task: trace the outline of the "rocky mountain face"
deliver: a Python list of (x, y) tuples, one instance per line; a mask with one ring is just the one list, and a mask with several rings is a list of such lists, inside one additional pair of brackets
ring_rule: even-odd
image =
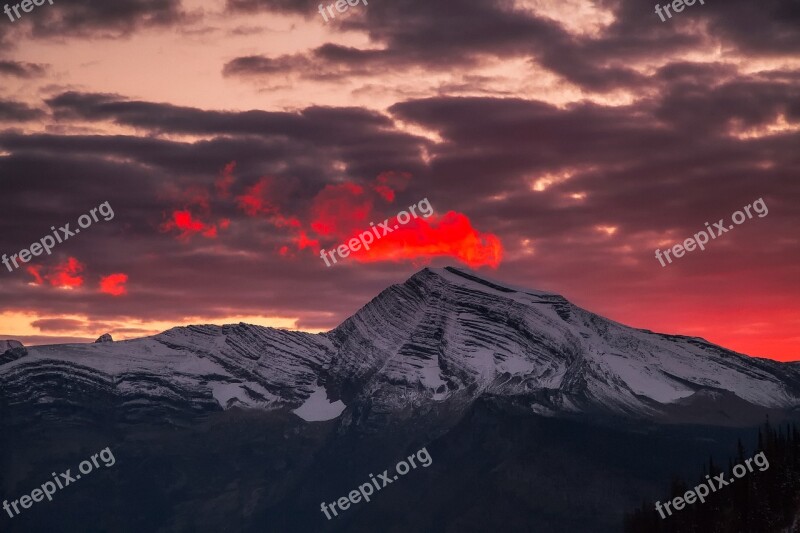
[[(422, 270), (403, 283), (389, 287), (334, 330), (320, 335), (243, 325), (177, 327), (153, 337), (124, 341), (30, 347), (11, 342), (0, 346), (0, 492), (15, 499), (42, 482), (36, 477), (69, 468), (105, 446), (113, 448), (118, 464), (49, 503), (49, 513), (32, 513), (2, 522), (1, 530), (33, 532), (72, 531), (90, 532), (311, 532), (620, 531), (622, 515), (646, 498), (659, 498), (673, 473), (693, 473), (711, 455), (725, 461), (740, 436), (747, 443), (750, 428), (770, 415), (772, 420), (797, 419), (800, 402), (800, 365), (746, 357), (699, 339), (630, 328), (581, 309), (559, 295), (514, 287), (453, 268)], [(319, 510), (320, 501), (332, 501), (425, 445), (431, 453), (433, 466), (410, 474), (371, 501), (329, 522)]]

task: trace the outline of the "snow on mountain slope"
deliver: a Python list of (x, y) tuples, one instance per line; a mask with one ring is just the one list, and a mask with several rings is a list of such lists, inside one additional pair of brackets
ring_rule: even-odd
[(110, 343), (55, 345), (28, 348), (28, 356), (0, 366), (0, 387), (9, 406), (25, 403), (48, 404), (56, 401), (67, 402), (75, 389), (101, 391), (109, 398), (119, 400), (122, 406), (157, 409), (160, 403), (191, 411), (199, 411), (236, 405), (269, 409), (298, 405), (315, 390), (317, 377), (330, 352), (330, 344), (321, 336), (239, 324), (224, 326), (194, 326), (172, 329), (154, 337)]
[(756, 406), (791, 410), (800, 404), (800, 365), (750, 358), (694, 338), (661, 334), (630, 328), (583, 310), (556, 294), (513, 287), (452, 268), (422, 270), (403, 283), (389, 287), (330, 333), (316, 335), (245, 325), (177, 327), (153, 337), (119, 342), (31, 347), (23, 358), (0, 360), (0, 388), (6, 405), (42, 405), (105, 401), (139, 411), (178, 409), (195, 413), (238, 405), (262, 409), (291, 409), (307, 420), (325, 420), (339, 416), (345, 408), (365, 416), (384, 416), (423, 406), (466, 406), (483, 393), (524, 398), (536, 413), (601, 412), (657, 417), (665, 405), (684, 404), (694, 398), (714, 398), (715, 391), (725, 390)]

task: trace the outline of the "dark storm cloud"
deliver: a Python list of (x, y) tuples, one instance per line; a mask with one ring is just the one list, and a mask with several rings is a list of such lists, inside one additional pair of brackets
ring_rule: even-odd
[[(634, 88), (650, 83), (647, 77), (629, 67), (632, 62), (644, 60), (663, 60), (676, 54), (715, 48), (719, 39), (728, 48), (756, 54), (788, 54), (800, 50), (800, 34), (797, 23), (800, 11), (796, 0), (776, 0), (760, 3), (743, 0), (719, 4), (710, 4), (686, 11), (663, 24), (655, 14), (651, 5), (632, 0), (604, 2), (614, 11), (615, 20), (598, 35), (570, 34), (558, 23), (512, 5), (508, 1), (456, 0), (446, 3), (398, 0), (371, 4), (358, 15), (337, 22), (343, 29), (366, 31), (374, 43), (381, 43), (381, 49), (362, 49), (326, 44), (308, 52), (282, 56), (254, 55), (236, 58), (224, 65), (223, 74), (230, 76), (264, 76), (292, 74), (314, 80), (346, 79), (417, 67), (432, 71), (475, 65), (489, 57), (501, 58), (526, 57), (585, 89), (602, 92), (620, 88)], [(314, 10), (315, 5), (289, 4), (281, 0), (242, 0), (228, 4), (239, 8), (303, 12)], [(704, 33), (699, 21), (707, 21), (710, 32)]]
[(656, 116), (664, 122), (679, 123), (696, 131), (722, 130), (728, 128), (732, 121), (738, 120), (744, 127), (753, 127), (773, 122), (782, 114), (794, 121), (800, 120), (800, 84), (767, 80), (738, 78), (715, 87), (693, 82), (679, 82), (670, 87), (658, 107)]
[(6, 75), (21, 78), (31, 78), (43, 75), (47, 69), (47, 65), (7, 60), (0, 60), (0, 76)]
[(717, 34), (735, 44), (743, 51), (756, 54), (781, 55), (797, 54), (800, 50), (800, 4), (795, 0), (766, 0), (758, 2), (750, 2), (746, 0), (731, 0), (723, 3), (712, 14), (706, 14), (710, 22), (709, 31), (713, 34)]
[[(251, 148), (261, 153), (261, 157), (293, 158), (298, 162), (295, 171), (305, 173), (304, 168), (321, 176), (328, 175), (334, 160), (344, 160), (353, 175), (370, 178), (385, 170), (400, 167), (413, 171), (420, 166), (421, 148), (427, 141), (394, 129), (392, 120), (385, 115), (358, 108), (336, 108), (310, 107), (296, 113), (259, 111), (231, 112), (208, 111), (165, 104), (125, 101), (113, 96), (68, 92), (47, 101), (56, 117), (62, 119), (104, 120), (159, 132), (212, 135), (220, 137), (202, 145), (204, 153), (192, 154), (195, 163), (208, 160), (211, 153), (227, 152), (232, 160), (237, 157), (253, 159)], [(152, 158), (164, 152), (156, 151)]]
[[(364, 50), (330, 44), (323, 45), (307, 53), (277, 57), (249, 56), (231, 60), (223, 69), (224, 74), (245, 76), (295, 73), (313, 79), (326, 79), (368, 75), (401, 68), (421, 67), (433, 70), (476, 65), (486, 58), (528, 57), (581, 86), (600, 91), (634, 85), (643, 81), (643, 77), (625, 64), (631, 60), (661, 56), (698, 46), (703, 40), (698, 36), (666, 32), (661, 28), (617, 24), (599, 38), (571, 35), (556, 22), (536, 15), (530, 11), (514, 8), (506, 1), (463, 0), (442, 3), (399, 0), (395, 2), (370, 4), (361, 17), (352, 17), (340, 22), (343, 28), (366, 31), (375, 43), (385, 43), (385, 48)], [(639, 8), (635, 15), (643, 17), (647, 14)]]
[(42, 319), (31, 322), (31, 326), (36, 328), (43, 332), (54, 332), (73, 331), (86, 325), (85, 321), (70, 319), (62, 319), (59, 318), (55, 319)]
[(34, 36), (44, 38), (60, 36), (103, 37), (117, 37), (130, 34), (141, 28), (173, 26), (188, 20), (189, 16), (183, 11), (181, 0), (117, 0), (106, 2), (99, 2), (91, 0), (70, 0), (66, 2), (57, 2), (46, 9), (37, 9), (35, 17), (22, 18), (14, 30), (26, 31), (29, 26)]
[(243, 75), (241, 76), (272, 74), (290, 72), (299, 69), (307, 70), (311, 65), (311, 60), (305, 56), (301, 55), (287, 55), (275, 58), (271, 58), (263, 56), (246, 56), (237, 58), (225, 64), (222, 72), (226, 76)]
[[(331, 44), (321, 46), (307, 54), (298, 54), (273, 58), (265, 56), (251, 56), (234, 59), (225, 66), (224, 73), (228, 75), (247, 75), (295, 72), (314, 79), (321, 79), (373, 74), (392, 69), (422, 66), (429, 68), (462, 66), (478, 64), (481, 57), (531, 54), (536, 46), (568, 41), (569, 37), (557, 24), (537, 18), (519, 10), (508, 9), (505, 2), (502, 8), (491, 2), (472, 0), (461, 0), (446, 4), (431, 2), (420, 3), (407, 0), (394, 2), (374, 3), (364, 8), (362, 17), (352, 17), (340, 22), (343, 29), (365, 30), (375, 42), (387, 43), (385, 50), (363, 50)], [(259, 2), (262, 7), (271, 6), (269, 2)]]
[(346, 142), (362, 139), (366, 136), (380, 133), (381, 129), (391, 127), (391, 121), (383, 115), (359, 108), (332, 108), (310, 107), (299, 113), (261, 111), (229, 112), (206, 111), (201, 109), (137, 101), (126, 101), (114, 95), (67, 92), (46, 101), (53, 111), (56, 118), (81, 118), (89, 120), (110, 120), (120, 124), (167, 132), (194, 134), (220, 134), (258, 135), (263, 137), (288, 135), (316, 142), (331, 140)]
[(7, 100), (0, 99), (0, 122), (24, 122), (36, 120), (46, 114), (40, 109), (33, 108), (23, 103)]
[(737, 69), (732, 65), (721, 63), (705, 63), (682, 61), (675, 61), (669, 63), (658, 69), (655, 76), (659, 81), (672, 83), (683, 81), (698, 84), (714, 85), (737, 76)]
[(238, 12), (250, 12), (263, 11), (287, 13), (304, 14), (312, 11), (316, 13), (317, 6), (320, 2), (316, 0), (227, 0), (226, 4), (226, 8), (231, 11)]

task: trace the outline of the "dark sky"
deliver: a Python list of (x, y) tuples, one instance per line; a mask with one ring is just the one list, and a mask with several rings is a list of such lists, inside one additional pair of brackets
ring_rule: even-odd
[[(0, 335), (30, 343), (93, 339), (108, 330), (116, 338), (132, 338), (187, 323), (241, 321), (314, 331), (331, 329), (391, 283), (399, 283), (424, 266), (460, 265), (508, 283), (557, 292), (583, 307), (626, 324), (666, 332), (699, 336), (748, 354), (787, 360), (799, 359), (800, 85), (800, 1), (699, 1), (662, 23), (651, 2), (615, 1), (368, 0), (325, 23), (313, 2), (281, 0), (231, 0), (225, 5), (207, 0), (123, 0), (110, 3), (58, 0), (15, 19), (0, 18), (0, 252), (11, 256), (68, 223), (74, 231), (79, 217), (107, 201), (114, 213), (11, 272), (0, 264)], [(328, 267), (319, 256), (378, 224), (426, 198), (433, 211)], [(728, 231), (663, 267), (655, 256), (721, 220)], [(730, 230), (732, 213), (757, 202), (760, 211)]]

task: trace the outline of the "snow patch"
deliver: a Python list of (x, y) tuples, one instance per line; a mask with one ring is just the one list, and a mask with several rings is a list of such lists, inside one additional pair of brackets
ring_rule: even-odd
[(347, 406), (340, 400), (333, 402), (329, 401), (324, 387), (318, 385), (312, 393), (301, 406), (292, 411), (298, 416), (308, 422), (323, 421), (331, 420), (337, 418), (344, 410)]
[(223, 409), (227, 408), (229, 403), (233, 398), (245, 404), (251, 403), (250, 402), (245, 390), (242, 389), (240, 383), (211, 383), (210, 386), (213, 396)]

